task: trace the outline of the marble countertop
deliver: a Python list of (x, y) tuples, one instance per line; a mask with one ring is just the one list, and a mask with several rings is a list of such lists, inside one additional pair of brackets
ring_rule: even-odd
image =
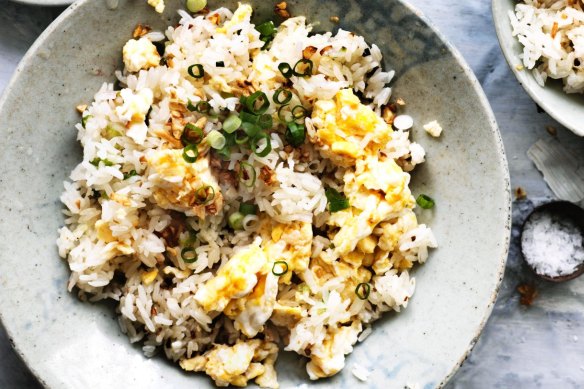
[[(484, 331), (470, 356), (449, 384), (447, 388), (578, 388), (584, 386), (584, 277), (562, 284), (551, 284), (535, 279), (521, 261), (517, 243), (520, 225), (533, 206), (554, 196), (526, 155), (527, 149), (539, 139), (550, 138), (545, 126), (557, 127), (559, 141), (567, 148), (580, 154), (584, 148), (584, 139), (576, 137), (544, 113), (539, 113), (537, 107), (517, 82), (508, 67), (500, 50), (493, 25), (489, 1), (425, 0), (408, 0), (422, 11), (461, 52), (474, 71), (486, 92), (498, 120), (507, 154), (513, 188), (520, 186), (526, 190), (528, 199), (513, 203), (513, 236), (507, 268), (497, 303)], [(64, 8), (38, 8), (0, 0), (0, 90), (4, 89), (19, 61), (43, 29), (61, 12)], [(0, 329), (0, 388), (40, 388), (25, 366), (13, 352), (4, 332)], [(521, 305), (517, 286), (526, 284), (534, 286), (539, 293), (531, 306)]]

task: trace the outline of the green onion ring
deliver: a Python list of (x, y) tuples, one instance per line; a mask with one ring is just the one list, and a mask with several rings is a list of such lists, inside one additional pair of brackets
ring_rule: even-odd
[(371, 287), (370, 284), (366, 283), (359, 283), (355, 289), (355, 293), (359, 299), (363, 300), (367, 300), (369, 296), (371, 291)]
[(189, 144), (185, 146), (185, 147), (182, 155), (184, 160), (189, 163), (193, 163), (197, 160), (198, 156), (198, 150), (197, 145), (193, 144)]
[(189, 66), (187, 71), (190, 76), (194, 78), (199, 79), (204, 77), (205, 73), (203, 66), (204, 65), (199, 64), (195, 64), (190, 66)]
[[(196, 262), (198, 258), (197, 257), (195, 249), (191, 247), (186, 247), (181, 250), (181, 257), (184, 263), (190, 264)], [(192, 254), (192, 256), (190, 255), (188, 254)]]
[(239, 181), (244, 185), (249, 188), (253, 187), (256, 181), (257, 174), (255, 168), (250, 164), (244, 161), (240, 162), (239, 177)]
[[(283, 261), (275, 261), (272, 268), (272, 273), (277, 276), (281, 276), (287, 273), (289, 268), (287, 262)], [(280, 270), (277, 269), (277, 266), (281, 266)]]
[[(280, 88), (274, 93), (273, 97), (273, 101), (277, 104), (285, 104), (289, 103), (292, 98), (293, 94), (292, 93), (289, 89)], [(281, 99), (280, 100), (280, 96), (283, 92), (285, 98)]]

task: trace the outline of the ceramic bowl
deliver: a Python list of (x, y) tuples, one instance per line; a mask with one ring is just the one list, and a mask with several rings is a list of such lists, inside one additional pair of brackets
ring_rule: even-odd
[(523, 47), (513, 35), (510, 20), (508, 15), (510, 11), (514, 11), (516, 0), (492, 0), (492, 8), (493, 18), (499, 42), (504, 55), (512, 71), (521, 85), (529, 95), (539, 106), (560, 123), (579, 136), (584, 136), (584, 96), (579, 94), (566, 94), (562, 89), (561, 81), (549, 79), (544, 88), (538, 84), (529, 70), (521, 69), (522, 61), (518, 56), (522, 53)]
[(11, 0), (20, 3), (29, 5), (46, 6), (64, 6), (72, 4), (75, 0)]
[[(417, 120), (412, 137), (426, 148), (428, 162), (415, 171), (412, 186), (414, 195), (427, 193), (436, 199), (436, 207), (419, 215), (420, 222), (432, 226), (441, 247), (432, 251), (428, 262), (414, 271), (418, 287), (409, 307), (399, 314), (389, 314), (374, 325), (373, 332), (347, 359), (347, 368), (335, 377), (318, 382), (320, 388), (403, 388), (407, 383), (424, 388), (441, 387), (452, 376), (475, 343), (493, 307), (507, 256), (510, 226), (510, 187), (506, 161), (495, 118), (475, 77), (461, 57), (416, 10), (398, 0), (339, 0), (323, 6), (320, 0), (289, 1), (292, 13), (308, 15), (320, 31), (340, 27), (329, 22), (332, 15), (341, 16), (340, 28), (352, 30), (379, 45), (386, 59), (385, 67), (397, 70), (393, 96), (406, 100), (406, 112)], [(107, 9), (106, 1), (84, 0), (74, 3), (41, 36), (21, 62), (0, 103), (0, 132), (4, 145), (0, 158), (0, 315), (15, 348), (41, 382), (48, 388), (187, 388), (212, 386), (212, 382), (203, 375), (189, 374), (160, 357), (149, 359), (119, 331), (112, 305), (83, 303), (65, 289), (69, 273), (66, 263), (56, 255), (57, 230), (63, 223), (59, 198), (69, 172), (82, 159), (73, 124), (80, 120), (74, 106), (89, 102), (102, 83), (114, 81), (114, 70), (121, 66), (121, 48), (139, 21), (160, 30), (177, 20), (176, 9), (184, 3), (170, 0), (164, 15), (157, 14), (142, 0), (120, 0), (117, 9)], [(283, 389), (309, 382), (301, 357), (282, 352), (276, 365)], [(258, 21), (272, 18), (273, 2), (253, 1)], [(420, 126), (437, 118), (445, 131), (439, 139), (429, 137)], [(356, 362), (372, 372), (367, 383), (360, 383), (350, 372)], [(236, 1), (209, 1), (209, 7), (236, 7)]]

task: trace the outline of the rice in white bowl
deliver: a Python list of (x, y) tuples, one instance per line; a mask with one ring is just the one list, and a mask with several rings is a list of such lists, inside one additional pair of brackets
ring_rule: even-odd
[[(390, 129), (395, 113), (389, 108), (391, 72), (382, 71), (380, 48), (347, 31), (313, 35), (303, 16), (288, 19), (267, 39), (251, 22), (251, 6), (241, 5), (234, 13), (223, 8), (195, 17), (181, 10), (179, 26), (168, 28), (163, 58), (150, 41), (160, 34), (152, 33), (126, 43), (122, 54), (127, 68), (117, 74), (124, 89), (116, 92), (112, 84), (104, 84), (76, 127), (84, 150), (83, 161), (73, 170), (62, 197), (66, 219), (58, 240), (59, 252), (71, 269), (69, 289), (78, 288), (81, 299), (118, 301), (119, 324), (132, 342), (142, 342), (145, 355), (152, 356), (160, 350), (187, 371), (204, 371), (219, 385), (245, 386), (250, 379), (263, 387), (278, 387), (274, 366), (279, 346), (310, 358), (306, 368), (311, 379), (332, 376), (345, 366), (345, 355), (372, 330), (370, 324), (387, 311), (399, 311), (407, 306), (416, 284), (407, 271), (417, 262), (423, 263), (436, 242), (430, 228), (416, 223), (415, 201), (408, 188), (410, 171), (425, 158), (421, 146), (408, 140), (408, 131)], [(229, 115), (260, 120), (258, 104), (249, 103), (252, 95), (269, 102), (262, 120), (271, 118), (258, 145), (236, 144), (226, 127)], [(296, 74), (286, 78), (280, 64), (299, 65)], [(227, 139), (225, 147), (212, 140), (220, 133)], [(300, 106), (296, 121), (285, 111)], [(202, 141), (191, 137), (194, 127), (200, 129)], [(235, 133), (241, 141), (247, 133), (240, 129)]]
[(564, 85), (564, 91), (568, 93), (584, 93), (584, 6), (581, 0), (525, 0), (515, 5), (515, 12), (509, 12), (513, 32), (523, 47), (522, 60), (525, 67), (531, 70), (536, 81), (543, 87), (548, 78), (561, 79)]

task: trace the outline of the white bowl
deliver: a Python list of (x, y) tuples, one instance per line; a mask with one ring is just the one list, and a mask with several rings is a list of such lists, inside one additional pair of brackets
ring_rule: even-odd
[(512, 34), (512, 28), (508, 15), (509, 11), (514, 11), (516, 0), (492, 0), (492, 10), (495, 27), (502, 51), (512, 71), (525, 90), (536, 103), (551, 116), (571, 131), (580, 136), (584, 136), (584, 95), (578, 94), (566, 94), (562, 89), (561, 81), (555, 80), (548, 80), (544, 88), (536, 82), (530, 70), (524, 69), (519, 71), (522, 61), (519, 56), (524, 48)]
[[(398, 0), (342, 0), (326, 3), (310, 0), (290, 4), (294, 13), (308, 15), (311, 21), (320, 21), (319, 30), (332, 29), (330, 15), (341, 15), (341, 27), (353, 30), (379, 45), (386, 57), (386, 66), (398, 72), (393, 94), (407, 101), (407, 112), (417, 120), (412, 136), (427, 149), (427, 163), (416, 170), (412, 186), (414, 194), (426, 193), (437, 199), (435, 210), (422, 212), (419, 220), (432, 226), (441, 247), (431, 252), (428, 262), (414, 271), (418, 287), (409, 307), (398, 315), (389, 314), (374, 326), (372, 335), (347, 358), (347, 368), (333, 378), (319, 382), (319, 387), (352, 388), (360, 384), (350, 371), (355, 362), (373, 371), (366, 386), (373, 388), (403, 388), (406, 383), (417, 383), (423, 388), (441, 387), (452, 376), (474, 344), (493, 307), (507, 256), (510, 228), (510, 187), (506, 160), (494, 117), (478, 82), (459, 54), (436, 32), (418, 12)], [(63, 224), (59, 199), (63, 181), (81, 158), (74, 125), (80, 119), (74, 107), (88, 101), (103, 82), (114, 80), (113, 71), (120, 66), (121, 48), (139, 21), (160, 29), (176, 20), (176, 8), (183, 3), (169, 1), (165, 15), (158, 15), (142, 0), (120, 0), (118, 10), (107, 9), (105, 1), (87, 0), (74, 3), (39, 38), (19, 66), (0, 103), (0, 131), (4, 144), (0, 159), (0, 316), (18, 353), (43, 384), (50, 388), (192, 388), (212, 385), (203, 375), (189, 374), (160, 357), (148, 359), (120, 333), (111, 304), (84, 304), (65, 290), (69, 271), (65, 262), (58, 257), (55, 243), (58, 227)], [(301, 357), (282, 352), (277, 365), (283, 389), (309, 382)], [(445, 130), (440, 139), (430, 138), (420, 126), (437, 118)], [(272, 2), (253, 1), (260, 20), (272, 16)], [(210, 2), (210, 7), (237, 5), (235, 0)]]

